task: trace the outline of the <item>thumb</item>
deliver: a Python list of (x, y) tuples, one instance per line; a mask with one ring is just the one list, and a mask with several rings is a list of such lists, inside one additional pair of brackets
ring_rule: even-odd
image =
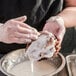
[(27, 20), (27, 16), (22, 16), (14, 19), (14, 20), (18, 21), (23, 22)]
[(60, 42), (61, 43), (62, 43), (64, 36), (65, 32), (62, 32), (58, 34), (57, 37), (57, 38)]
[(62, 43), (63, 37), (64, 39), (65, 31), (66, 31), (65, 27), (64, 27), (60, 29), (58, 33), (57, 37)]

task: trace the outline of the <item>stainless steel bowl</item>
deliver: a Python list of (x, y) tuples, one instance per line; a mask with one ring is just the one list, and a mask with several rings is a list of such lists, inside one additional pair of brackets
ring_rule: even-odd
[(72, 54), (67, 56), (66, 56), (67, 68), (69, 75), (70, 76), (76, 76), (76, 54)]
[[(46, 72), (45, 74), (41, 75), (20, 75), (19, 73), (24, 73), (27, 71), (23, 71), (28, 69), (26, 68), (24, 68), (26, 66), (23, 66), (27, 61), (28, 61), (30, 60), (26, 57), (25, 53), (25, 49), (18, 49), (20, 50), (16, 50), (6, 55), (2, 58), (1, 57), (0, 64), (0, 69), (5, 75), (10, 76), (19, 76), (15, 74), (10, 72), (12, 69), (16, 70), (14, 68), (18, 66), (19, 64), (21, 67), (24, 67), (22, 69), (25, 69), (23, 70), (19, 70), (18, 69), (18, 74), (21, 76), (57, 76), (58, 73), (63, 70), (63, 69), (65, 65), (65, 60), (64, 56), (60, 53), (55, 57), (47, 59), (43, 59), (35, 63), (35, 67), (38, 67), (39, 68), (40, 67), (40, 71), (43, 67), (44, 69)], [(48, 62), (50, 63), (47, 63), (51, 65), (50, 66), (51, 69), (48, 73), (48, 69), (45, 69), (45, 66), (44, 67), (40, 66), (40, 65), (44, 65), (43, 62), (42, 64), (38, 62), (42, 62), (41, 61)], [(18, 68), (20, 69), (20, 67)], [(54, 66), (54, 70), (53, 68)], [(38, 66), (37, 65), (38, 63)]]

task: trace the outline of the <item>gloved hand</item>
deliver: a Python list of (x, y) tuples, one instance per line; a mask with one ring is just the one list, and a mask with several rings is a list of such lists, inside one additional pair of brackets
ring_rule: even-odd
[(21, 44), (26, 43), (24, 44), (29, 43), (33, 40), (37, 39), (39, 33), (38, 32), (35, 28), (30, 27), (28, 24), (24, 23), (25, 20), (26, 22), (27, 17), (25, 16), (23, 16), (18, 18), (12, 19), (11, 19), (6, 22), (2, 25), (0, 27), (0, 41), (6, 43), (17, 43)]
[(57, 18), (59, 17), (52, 17), (54, 18), (50, 18), (46, 23), (44, 26), (43, 31), (45, 31), (45, 30), (50, 32), (54, 34), (56, 37), (57, 38), (56, 49), (57, 52), (60, 50), (62, 41), (65, 33), (65, 27), (63, 21), (61, 17)]

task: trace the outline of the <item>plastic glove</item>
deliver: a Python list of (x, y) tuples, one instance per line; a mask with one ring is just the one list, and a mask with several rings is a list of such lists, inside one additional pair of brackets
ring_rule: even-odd
[(45, 31), (45, 30), (50, 32), (54, 34), (56, 36), (57, 40), (56, 46), (57, 52), (59, 51), (61, 47), (61, 43), (63, 39), (65, 32), (65, 28), (63, 24), (61, 24), (58, 22), (54, 20), (49, 19), (44, 26), (43, 31)]
[(0, 27), (0, 41), (6, 43), (17, 43), (21, 44), (26, 43), (24, 44), (29, 43), (33, 40), (37, 39), (39, 33), (38, 33), (36, 29), (29, 26), (28, 24), (22, 22), (26, 21), (27, 17), (25, 16), (23, 16), (18, 18), (12, 19), (11, 19), (6, 22), (1, 26)]

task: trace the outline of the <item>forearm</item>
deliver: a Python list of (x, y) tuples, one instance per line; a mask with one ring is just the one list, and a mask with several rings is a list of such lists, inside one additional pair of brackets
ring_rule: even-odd
[(59, 15), (63, 18), (65, 27), (72, 27), (76, 26), (76, 7), (69, 7), (65, 8), (62, 12), (57, 15)]

